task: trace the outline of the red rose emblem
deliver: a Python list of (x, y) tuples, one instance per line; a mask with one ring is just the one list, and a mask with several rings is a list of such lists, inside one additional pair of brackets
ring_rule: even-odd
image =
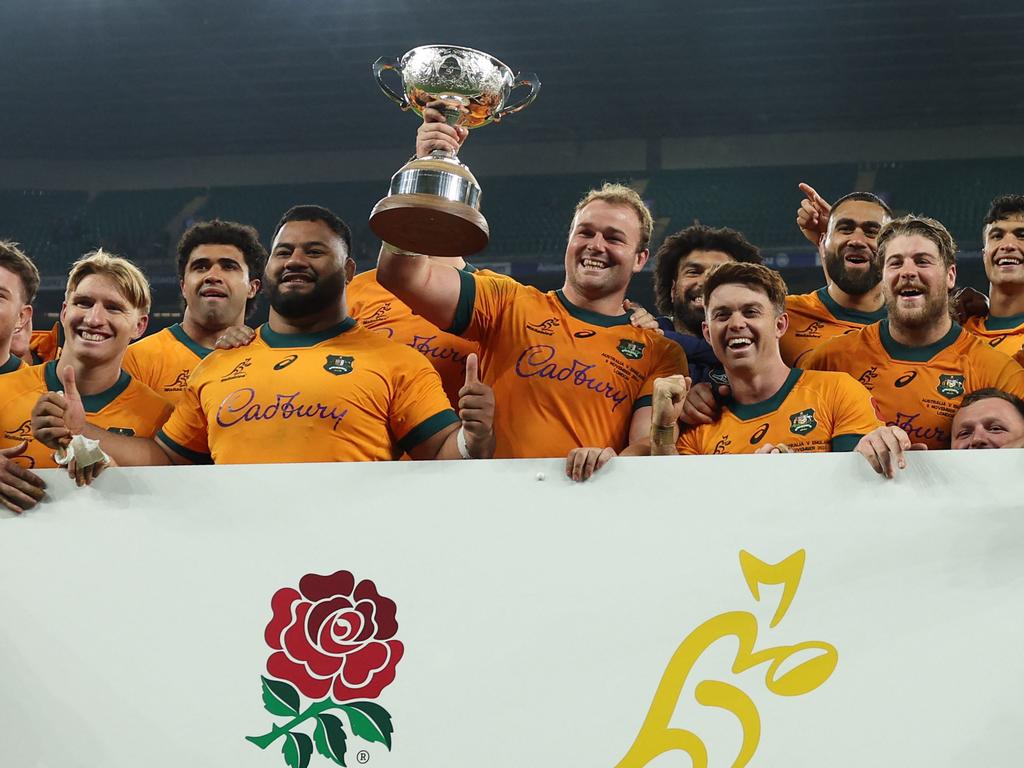
[(327, 576), (308, 574), (299, 581), (299, 589), (283, 588), (276, 592), (271, 601), (273, 615), (265, 631), (266, 642), (275, 652), (268, 658), (267, 671), (274, 678), (291, 682), (306, 696), (312, 699), (322, 699), (330, 695), (336, 702), (376, 698), (394, 679), (397, 665), (404, 652), (403, 644), (394, 638), (397, 628), (395, 602), (379, 594), (372, 581), (363, 580), (356, 584), (353, 574), (343, 570)]

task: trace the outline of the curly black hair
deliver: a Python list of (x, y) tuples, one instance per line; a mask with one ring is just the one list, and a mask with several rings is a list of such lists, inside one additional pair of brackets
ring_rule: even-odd
[(672, 315), (673, 310), (671, 292), (678, 273), (679, 262), (695, 250), (718, 251), (726, 253), (738, 262), (761, 264), (762, 258), (759, 249), (747, 240), (741, 232), (730, 228), (714, 228), (700, 224), (695, 224), (666, 238), (655, 254), (654, 278), (656, 305), (659, 312), (666, 315)]

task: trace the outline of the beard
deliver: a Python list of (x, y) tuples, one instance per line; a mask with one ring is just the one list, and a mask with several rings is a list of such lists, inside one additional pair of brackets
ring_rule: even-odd
[(687, 291), (682, 298), (673, 299), (673, 316), (675, 320), (683, 325), (691, 334), (702, 337), (703, 333), (702, 325), (706, 315), (703, 305), (695, 305), (692, 301), (702, 294), (702, 289)]
[(878, 262), (877, 253), (869, 252), (867, 267), (863, 272), (855, 273), (848, 268), (844, 260), (844, 254), (841, 249), (830, 251), (826, 250), (824, 254), (825, 267), (829, 276), (835, 285), (846, 294), (853, 295), (862, 295), (874, 288), (881, 282), (881, 268)]
[(296, 319), (316, 314), (328, 308), (331, 304), (339, 301), (345, 287), (345, 275), (342, 269), (324, 276), (314, 276), (315, 281), (310, 292), (303, 294), (295, 292), (282, 292), (280, 281), (267, 280), (267, 288), (270, 306), (281, 316), (290, 319)]
[(929, 294), (923, 306), (919, 309), (905, 310), (898, 305), (898, 295), (888, 295), (888, 290), (885, 297), (889, 317), (894, 326), (915, 330), (920, 330), (938, 322), (943, 315), (949, 313), (950, 307), (948, 292), (934, 295)]

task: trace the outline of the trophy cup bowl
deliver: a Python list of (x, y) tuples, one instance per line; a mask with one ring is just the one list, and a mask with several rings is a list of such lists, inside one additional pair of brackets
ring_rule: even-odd
[[(428, 156), (411, 160), (392, 177), (388, 195), (377, 203), (370, 215), (370, 229), (388, 245), (399, 251), (432, 255), (465, 257), (483, 250), (489, 239), (489, 227), (480, 210), (481, 189), (471, 171), (451, 152), (436, 150)], [(381, 90), (404, 110), (412, 110), (421, 116), (428, 104), (439, 101), (445, 102), (444, 113), (449, 124), (473, 129), (501, 119), (528, 106), (538, 94), (540, 83), (534, 74), (514, 75), (506, 65), (488, 54), (468, 48), (444, 45), (430, 45), (411, 49), (398, 60), (382, 56), (373, 65), (374, 76)], [(400, 92), (393, 90), (382, 77), (388, 69), (399, 73), (402, 88)], [(529, 92), (519, 100), (509, 103), (510, 92), (521, 86), (529, 87)]]

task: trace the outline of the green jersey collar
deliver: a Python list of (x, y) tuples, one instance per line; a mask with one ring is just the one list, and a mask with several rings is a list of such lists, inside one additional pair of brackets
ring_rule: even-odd
[(339, 323), (318, 332), (307, 334), (286, 334), (273, 331), (270, 327), (269, 322), (262, 325), (259, 332), (261, 337), (268, 347), (275, 348), (290, 348), (311, 347), (335, 337), (350, 330), (356, 326), (356, 322), (352, 317), (347, 317)]
[(890, 331), (888, 322), (882, 321), (879, 325), (879, 333), (882, 345), (885, 350), (892, 359), (905, 362), (927, 362), (940, 352), (954, 343), (964, 330), (957, 323), (953, 322), (949, 331), (945, 336), (930, 345), (919, 347), (912, 347), (904, 345), (893, 338)]
[(884, 305), (879, 309), (873, 312), (864, 312), (848, 309), (842, 306), (829, 294), (827, 286), (818, 289), (817, 294), (820, 300), (826, 308), (837, 320), (864, 325), (874, 323), (887, 317), (887, 311)]
[(22, 364), (22, 360), (13, 354), (11, 354), (7, 361), (0, 367), (0, 375), (12, 372), (18, 370)]
[[(116, 382), (110, 387), (102, 392), (90, 395), (81, 395), (82, 404), (87, 413), (97, 413), (111, 403), (126, 390), (133, 378), (126, 371), (122, 370)], [(63, 392), (63, 385), (56, 372), (57, 361), (50, 361), (45, 364), (44, 371), (44, 378), (48, 391)]]
[(1002, 317), (996, 317), (989, 315), (983, 322), (983, 327), (988, 331), (1000, 331), (1013, 330), (1024, 323), (1024, 314), (1018, 314)]
[(731, 396), (727, 399), (725, 404), (734, 415), (744, 421), (764, 416), (777, 410), (788, 396), (803, 373), (801, 369), (793, 368), (782, 385), (776, 393), (766, 400), (751, 404), (738, 404)]
[(586, 323), (602, 327), (614, 327), (630, 324), (630, 313), (626, 313), (620, 316), (608, 316), (578, 307), (566, 298), (562, 289), (557, 289), (554, 294), (571, 316)]
[(195, 341), (185, 332), (180, 323), (176, 323), (168, 328), (170, 334), (198, 357), (203, 359), (210, 354), (213, 350), (200, 345)]

